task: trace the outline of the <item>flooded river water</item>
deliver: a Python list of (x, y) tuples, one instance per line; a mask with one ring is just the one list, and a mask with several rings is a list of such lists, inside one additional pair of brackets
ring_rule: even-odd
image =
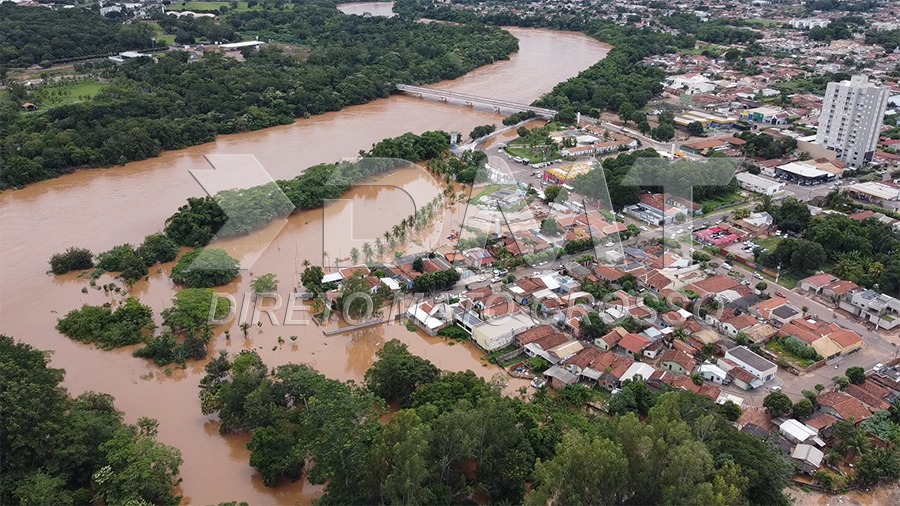
[[(267, 489), (248, 463), (247, 436), (220, 436), (215, 422), (200, 413), (197, 385), (203, 374), (203, 363), (191, 361), (185, 369), (161, 369), (131, 355), (132, 349), (100, 351), (62, 337), (54, 328), (57, 318), (82, 304), (99, 304), (111, 298), (100, 291), (80, 292), (87, 282), (74, 274), (53, 277), (47, 273), (49, 256), (75, 244), (98, 253), (123, 242), (139, 243), (145, 235), (161, 230), (164, 222), (188, 197), (205, 195), (188, 171), (209, 168), (204, 155), (253, 154), (273, 178), (291, 178), (308, 166), (351, 156), (386, 137), (438, 129), (468, 133), (474, 126), (501, 121), (501, 114), (403, 96), (396, 96), (274, 128), (220, 137), (215, 142), (164, 154), (156, 158), (107, 169), (86, 170), (0, 195), (0, 332), (53, 352), (52, 365), (67, 369), (65, 385), (74, 396), (88, 390), (111, 393), (130, 422), (144, 415), (160, 420), (159, 439), (183, 452), (181, 493), (186, 504), (210, 504), (235, 500), (258, 504), (310, 503), (322, 490), (302, 482)], [(272, 243), (266, 242), (266, 230), (219, 244), (234, 252), (267, 244), (261, 257), (231, 285), (220, 290), (236, 294), (245, 293), (251, 274), (276, 273), (284, 294), (297, 282), (302, 260), (320, 261), (323, 245), (333, 258), (349, 257), (349, 248), (371, 240), (414, 210), (409, 195), (424, 203), (440, 192), (439, 186), (423, 170), (408, 168), (382, 176), (378, 186), (360, 187), (324, 209), (294, 214)], [(383, 342), (396, 337), (407, 343), (412, 351), (449, 370), (472, 370), (487, 378), (499, 370), (482, 362), (480, 351), (467, 344), (451, 345), (392, 324), (326, 337), (317, 325), (278, 327), (268, 324), (252, 328), (245, 339), (234, 321), (228, 341), (219, 329), (210, 349), (256, 349), (270, 366), (293, 362), (311, 364), (327, 376), (342, 380), (360, 380)], [(607, 55), (608, 47), (580, 34), (524, 29), (509, 29), (520, 41), (520, 51), (509, 60), (489, 65), (456, 80), (434, 86), (461, 92), (528, 102)], [(171, 264), (152, 268), (150, 278), (134, 286), (131, 292), (158, 311), (167, 306), (175, 290), (168, 277)], [(352, 233), (344, 224), (354, 223)]]

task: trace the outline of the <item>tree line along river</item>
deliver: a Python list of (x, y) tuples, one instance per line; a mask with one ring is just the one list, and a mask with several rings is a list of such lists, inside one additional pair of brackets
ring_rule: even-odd
[[(129, 423), (144, 415), (160, 420), (159, 440), (183, 451), (180, 492), (187, 504), (208, 504), (234, 500), (257, 504), (311, 502), (321, 490), (303, 481), (268, 489), (248, 463), (247, 436), (220, 436), (215, 422), (200, 413), (197, 384), (203, 375), (203, 362), (189, 362), (185, 369), (162, 369), (145, 360), (131, 357), (131, 348), (103, 351), (69, 340), (55, 330), (56, 319), (83, 304), (103, 304), (111, 297), (98, 290), (80, 291), (88, 282), (73, 275), (49, 276), (47, 258), (73, 244), (99, 252), (124, 242), (139, 243), (144, 236), (162, 229), (164, 220), (190, 197), (205, 195), (189, 171), (211, 169), (204, 155), (253, 154), (274, 180), (292, 178), (306, 167), (350, 156), (384, 138), (430, 130), (469, 132), (476, 125), (501, 122), (501, 114), (398, 95), (269, 129), (218, 137), (216, 141), (118, 167), (81, 171), (0, 194), (0, 257), (0, 331), (41, 349), (53, 350), (52, 366), (66, 369), (65, 385), (74, 396), (89, 390), (112, 394)], [(277, 273), (281, 289), (295, 282), (301, 260), (320, 261), (323, 247), (333, 256), (348, 256), (349, 248), (372, 240), (395, 223), (390, 217), (406, 216), (413, 210), (411, 200), (398, 198), (397, 186), (419, 201), (428, 202), (440, 189), (425, 171), (406, 168), (381, 177), (379, 185), (354, 189), (339, 202), (322, 209), (294, 214), (251, 269), (254, 274)], [(290, 362), (311, 364), (325, 375), (340, 380), (360, 380), (382, 342), (396, 337), (444, 370), (472, 370), (488, 379), (497, 369), (482, 366), (481, 353), (467, 345), (452, 346), (396, 325), (384, 325), (326, 338), (316, 326), (284, 328), (265, 325), (243, 337), (235, 319), (228, 342), (219, 330), (210, 348), (234, 352), (253, 347), (271, 367)], [(435, 84), (442, 89), (527, 103), (605, 57), (610, 47), (581, 34), (546, 30), (508, 28), (519, 40), (519, 51), (508, 60), (487, 65), (457, 79)], [(130, 292), (158, 312), (169, 305), (175, 289), (167, 274), (172, 264), (152, 267), (149, 280), (136, 283)], [(233, 252), (254, 249), (264, 232), (216, 244)], [(238, 294), (247, 292), (250, 274), (245, 271), (234, 283), (219, 290)], [(346, 231), (329, 237), (322, 244), (324, 228)], [(299, 336), (274, 350), (278, 337)], [(344, 224), (353, 222), (353, 236)]]

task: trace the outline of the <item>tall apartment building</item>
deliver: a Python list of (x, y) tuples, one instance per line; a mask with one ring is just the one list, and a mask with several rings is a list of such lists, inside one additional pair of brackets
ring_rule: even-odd
[(853, 167), (857, 167), (872, 159), (879, 136), (890, 92), (887, 87), (879, 87), (869, 82), (865, 76), (854, 76), (848, 81), (828, 83), (823, 103), (816, 139), (816, 143), (836, 152), (839, 158)]

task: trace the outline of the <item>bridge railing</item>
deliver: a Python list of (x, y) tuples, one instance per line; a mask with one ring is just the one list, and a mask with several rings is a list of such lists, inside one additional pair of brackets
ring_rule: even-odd
[(489, 105), (494, 107), (520, 111), (532, 111), (542, 116), (548, 117), (552, 117), (556, 115), (557, 111), (550, 109), (521, 104), (506, 100), (498, 99), (436, 89), (427, 88), (403, 84), (396, 84), (397, 89), (404, 92), (417, 94), (421, 96), (430, 96), (461, 101), (471, 105), (477, 104)]

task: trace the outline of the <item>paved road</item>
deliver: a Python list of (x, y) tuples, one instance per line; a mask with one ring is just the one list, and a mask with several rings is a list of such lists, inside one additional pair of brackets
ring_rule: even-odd
[[(834, 322), (843, 328), (858, 333), (866, 345), (860, 352), (854, 353), (834, 364), (800, 376), (795, 376), (783, 370), (779, 370), (778, 375), (780, 380), (768, 385), (782, 385), (784, 392), (795, 400), (802, 397), (802, 390), (813, 390), (816, 384), (822, 384), (829, 387), (834, 376), (843, 375), (848, 367), (862, 367), (869, 372), (875, 364), (884, 363), (898, 355), (898, 339), (882, 336), (856, 319), (845, 316), (843, 312), (838, 312), (801, 292), (791, 290), (768, 279), (768, 293), (783, 292), (788, 301), (797, 308), (808, 307), (808, 315), (815, 316), (819, 321)], [(737, 392), (745, 397), (760, 398), (754, 404), (761, 405), (762, 398), (769, 392), (762, 391), (749, 395), (745, 392)], [(736, 264), (736, 268), (747, 273), (751, 273), (744, 265)]]

